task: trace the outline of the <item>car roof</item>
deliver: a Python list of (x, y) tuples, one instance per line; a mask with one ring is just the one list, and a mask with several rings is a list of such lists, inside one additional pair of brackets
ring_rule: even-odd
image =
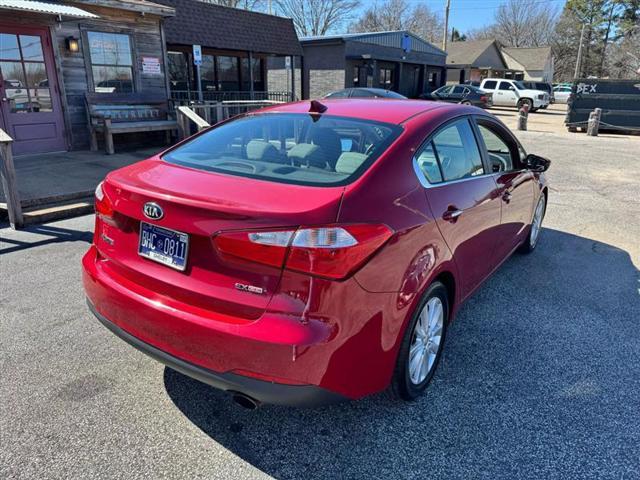
[[(418, 114), (430, 111), (455, 108), (457, 105), (419, 100), (381, 98), (375, 99), (361, 98), (337, 99), (325, 98), (318, 101), (328, 108), (323, 114), (377, 121), (385, 123), (400, 124)], [(308, 113), (310, 108), (310, 101), (307, 100), (268, 107), (259, 111), (261, 113)]]

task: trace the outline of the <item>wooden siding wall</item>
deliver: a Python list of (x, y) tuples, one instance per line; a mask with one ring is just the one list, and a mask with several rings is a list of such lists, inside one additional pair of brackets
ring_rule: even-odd
[[(153, 15), (141, 15), (140, 13), (114, 9), (90, 6), (85, 4), (82, 8), (98, 15), (99, 19), (66, 20), (52, 28), (53, 42), (59, 64), (61, 77), (60, 82), (64, 90), (63, 102), (66, 107), (65, 118), (67, 127), (70, 131), (69, 139), (72, 149), (89, 148), (89, 135), (83, 95), (92, 88), (91, 72), (87, 71), (88, 46), (85, 45), (86, 31), (99, 31), (129, 34), (133, 53), (134, 73), (134, 84), (137, 92), (153, 93), (162, 95), (168, 98), (167, 83), (165, 76), (165, 52), (161, 30), (161, 18)], [(142, 74), (142, 56), (158, 57), (161, 63), (161, 75), (150, 75)], [(79, 53), (71, 53), (66, 48), (65, 40), (69, 35), (79, 39), (80, 49)]]

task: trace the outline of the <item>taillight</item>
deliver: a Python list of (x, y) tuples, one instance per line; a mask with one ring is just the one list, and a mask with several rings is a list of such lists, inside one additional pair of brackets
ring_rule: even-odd
[(238, 257), (255, 262), (333, 279), (344, 278), (357, 269), (391, 237), (392, 231), (385, 225), (355, 224), (351, 225), (335, 225), (264, 231), (223, 232), (215, 236), (214, 243), (221, 253)]
[(487, 96), (484, 96), (484, 95), (480, 97), (480, 101), (483, 102), (487, 102)]
[(103, 182), (100, 182), (96, 188), (95, 193), (95, 208), (96, 214), (104, 218), (111, 218), (114, 214), (112, 204), (108, 196), (104, 193), (103, 186)]

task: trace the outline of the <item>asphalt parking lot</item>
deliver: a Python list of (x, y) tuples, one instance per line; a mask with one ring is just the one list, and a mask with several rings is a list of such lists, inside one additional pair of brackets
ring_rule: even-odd
[(515, 255), (470, 299), (449, 331), (444, 358), (426, 397), (412, 404), (394, 403), (383, 396), (311, 410), (267, 406), (251, 413), (235, 405), (224, 394), (163, 367), (114, 337), (87, 312), (80, 283), (80, 258), (91, 240), (91, 215), (16, 232), (0, 229), (0, 436), (0, 478), (346, 478), (427, 478), (640, 479), (640, 138), (523, 132), (519, 135), (529, 151), (550, 157), (550, 202), (538, 250), (530, 256)]

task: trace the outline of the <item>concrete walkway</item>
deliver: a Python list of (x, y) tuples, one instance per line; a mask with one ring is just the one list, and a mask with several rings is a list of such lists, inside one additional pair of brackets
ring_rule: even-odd
[[(69, 197), (80, 197), (91, 193), (108, 172), (113, 170), (142, 160), (156, 153), (161, 149), (167, 147), (154, 147), (108, 155), (103, 152), (79, 151), (31, 155), (14, 158), (19, 193), (23, 206), (35, 205)], [(0, 185), (0, 203), (5, 203), (5, 198)]]

